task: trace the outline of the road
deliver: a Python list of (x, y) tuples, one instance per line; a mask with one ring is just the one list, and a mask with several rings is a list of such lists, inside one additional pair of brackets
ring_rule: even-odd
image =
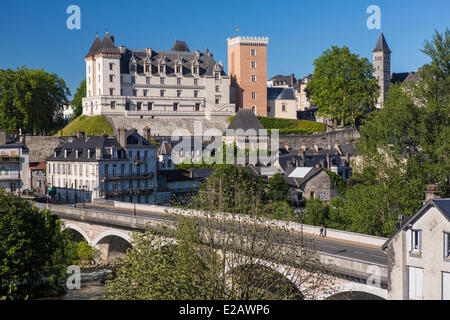
[[(387, 256), (380, 247), (379, 249), (355, 243), (350, 243), (334, 239), (318, 237), (313, 235), (304, 234), (304, 238), (307, 243), (312, 244), (317, 251), (325, 253), (359, 260), (371, 263), (387, 266)], [(134, 215), (134, 209), (118, 208), (106, 205), (87, 203), (85, 205), (86, 209), (93, 209), (99, 211), (129, 215)], [(169, 220), (176, 220), (175, 216), (168, 214), (167, 215), (148, 211), (136, 210), (136, 216), (149, 217), (156, 220), (166, 221)], [(77, 204), (77, 208), (83, 208), (83, 204)], [(297, 235), (293, 234), (288, 236), (294, 237)], [(71, 206), (68, 203), (66, 206)]]

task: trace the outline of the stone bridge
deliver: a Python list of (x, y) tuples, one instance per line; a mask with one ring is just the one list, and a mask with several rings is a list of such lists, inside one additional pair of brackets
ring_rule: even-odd
[[(64, 223), (64, 229), (75, 231), (80, 240), (84, 239), (99, 252), (98, 261), (109, 264), (119, 257), (124, 257), (128, 248), (132, 248), (130, 242), (133, 230), (143, 230), (148, 226), (158, 227), (163, 223), (170, 228), (174, 223), (166, 218), (157, 218), (148, 216), (114, 213), (100, 210), (84, 209), (58, 205), (46, 204), (35, 204), (41, 208), (47, 208), (53, 213), (59, 216)], [(325, 299), (331, 296), (348, 292), (366, 293), (382, 299), (387, 299), (387, 266), (379, 264), (369, 263), (365, 261), (319, 252), (322, 263), (333, 264), (333, 290), (318, 293), (316, 299)], [(289, 278), (289, 274), (296, 271), (294, 267), (278, 264), (275, 268), (278, 273), (283, 275), (297, 287), (300, 292), (307, 291), (304, 286)], [(230, 270), (239, 266), (228, 266)], [(262, 260), (261, 265), (265, 265)]]

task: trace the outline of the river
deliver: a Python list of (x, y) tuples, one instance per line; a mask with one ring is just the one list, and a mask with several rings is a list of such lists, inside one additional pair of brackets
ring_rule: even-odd
[(105, 282), (105, 277), (110, 274), (111, 274), (112, 270), (110, 269), (106, 269), (86, 268), (81, 270), (81, 289), (75, 290), (76, 289), (70, 290), (65, 286), (66, 293), (62, 296), (45, 298), (40, 300), (102, 300)]

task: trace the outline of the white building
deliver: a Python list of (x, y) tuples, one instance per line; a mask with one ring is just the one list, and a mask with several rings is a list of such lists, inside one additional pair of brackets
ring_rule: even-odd
[(124, 46), (116, 47), (114, 43), (114, 37), (106, 33), (103, 41), (97, 36), (91, 48), (85, 58), (86, 66), (87, 96), (83, 100), (83, 115), (93, 115), (154, 117), (161, 116), (208, 116), (215, 115), (222, 116), (234, 114), (234, 104), (230, 104), (230, 78), (224, 72), (222, 62), (217, 63), (207, 48), (203, 54), (199, 51), (191, 52), (184, 41), (176, 41), (171, 51), (158, 51), (148, 48), (141, 50), (128, 49)]
[(117, 137), (99, 136), (85, 136), (81, 133), (60, 147), (54, 149), (54, 154), (47, 159), (47, 181), (48, 187), (56, 188), (56, 201), (69, 203), (84, 202), (90, 202), (94, 199), (101, 198), (130, 202), (149, 204), (155, 204), (157, 200), (156, 192), (157, 188), (156, 178), (157, 170), (157, 164), (156, 147), (149, 143), (150, 129), (146, 128), (146, 137), (139, 135), (135, 129), (129, 130), (119, 127)]
[(5, 130), (0, 130), (0, 187), (10, 192), (19, 192), (25, 189), (29, 188), (29, 150), (23, 142), (17, 141), (11, 137), (8, 137)]
[(450, 300), (450, 199), (431, 199), (413, 216), (404, 222), (399, 229), (382, 247), (388, 254), (389, 273), (388, 292), (388, 298), (398, 300), (416, 299), (437, 300)]

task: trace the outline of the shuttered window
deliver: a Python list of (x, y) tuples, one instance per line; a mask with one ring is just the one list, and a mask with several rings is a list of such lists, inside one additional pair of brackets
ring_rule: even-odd
[(442, 272), (442, 299), (445, 300), (450, 300), (450, 273), (448, 272)]
[(408, 298), (411, 300), (416, 300), (423, 299), (422, 293), (423, 283), (423, 269), (414, 267), (408, 267)]

